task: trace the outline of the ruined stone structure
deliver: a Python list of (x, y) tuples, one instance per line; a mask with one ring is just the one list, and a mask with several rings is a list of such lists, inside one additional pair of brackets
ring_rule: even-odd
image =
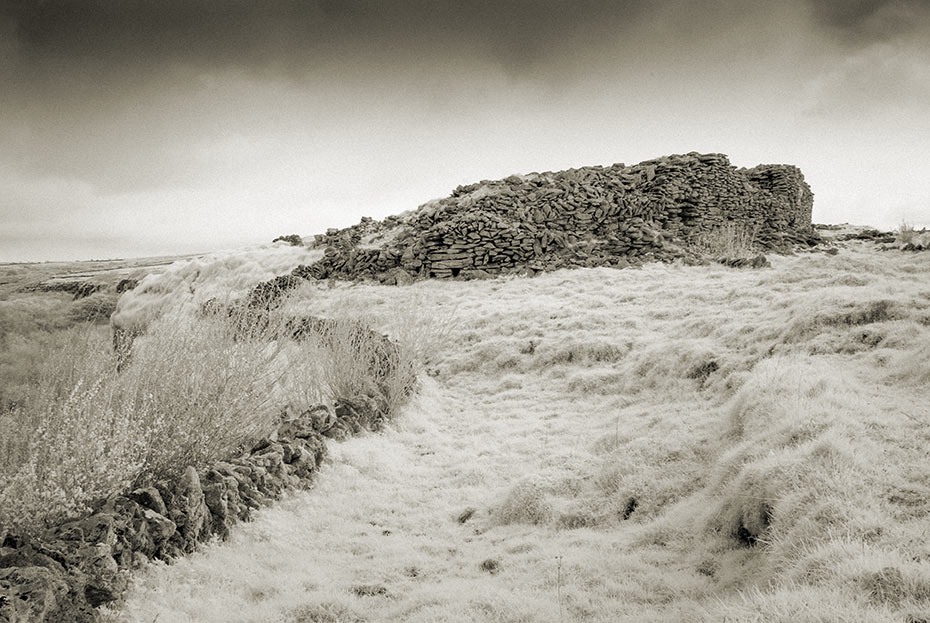
[(545, 270), (566, 266), (622, 265), (638, 259), (670, 259), (681, 254), (681, 246), (707, 232), (731, 223), (752, 230), (761, 251), (779, 250), (815, 236), (811, 222), (813, 196), (799, 169), (790, 165), (760, 165), (750, 169), (736, 169), (723, 154), (692, 153), (654, 159), (634, 165), (595, 166), (550, 173), (536, 173), (458, 187), (449, 197), (424, 204), (418, 210), (379, 222), (367, 219), (345, 230), (330, 230), (315, 243), (326, 248), (326, 255), (316, 263), (294, 270), (295, 276), (319, 278), (373, 277), (401, 269), (410, 276), (443, 278), (500, 273), (515, 270)]

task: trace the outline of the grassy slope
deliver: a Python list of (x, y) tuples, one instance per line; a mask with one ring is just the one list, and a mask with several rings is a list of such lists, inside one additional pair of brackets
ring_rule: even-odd
[[(363, 286), (307, 289), (308, 305), (316, 311), (344, 308), (347, 300), (390, 323), (397, 305), (418, 305), (454, 322), (418, 401), (388, 432), (340, 443), (316, 490), (294, 496), (237, 531), (229, 543), (139, 576), (120, 621), (466, 621), (902, 621), (930, 615), (930, 551), (926, 525), (930, 496), (926, 467), (930, 433), (930, 254), (883, 252), (851, 242), (840, 254), (772, 258), (773, 268), (759, 271), (653, 265), (637, 270), (599, 269), (555, 272), (534, 279), (419, 283), (406, 289)], [(465, 524), (456, 519), (469, 506), (477, 511)], [(480, 567), (485, 560), (497, 561), (494, 574)]]

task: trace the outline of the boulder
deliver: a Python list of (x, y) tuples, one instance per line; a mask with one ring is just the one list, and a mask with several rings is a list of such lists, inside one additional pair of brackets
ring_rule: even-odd
[(43, 566), (13, 566), (0, 569), (0, 621), (38, 623), (89, 620), (79, 615), (68, 598), (70, 586), (62, 572), (53, 570)]
[(175, 523), (177, 530), (171, 537), (171, 541), (180, 551), (188, 553), (193, 551), (197, 542), (203, 540), (209, 533), (209, 510), (206, 506), (199, 476), (196, 470), (189, 466), (180, 478), (176, 486), (166, 500), (168, 508), (168, 518)]

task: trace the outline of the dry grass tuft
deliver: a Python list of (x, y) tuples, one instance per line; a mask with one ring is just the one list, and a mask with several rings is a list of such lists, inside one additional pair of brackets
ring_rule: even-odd
[(691, 246), (700, 253), (717, 258), (737, 259), (753, 257), (759, 254), (755, 244), (758, 234), (758, 227), (748, 226), (742, 223), (728, 222), (708, 232), (701, 235), (691, 242)]
[(301, 606), (292, 610), (286, 614), (285, 623), (364, 623), (365, 619), (360, 618), (356, 615), (348, 608), (341, 604), (329, 602), (312, 605)]
[(504, 525), (521, 523), (536, 525), (548, 522), (553, 514), (553, 509), (545, 486), (540, 482), (530, 479), (518, 483), (513, 486), (501, 503), (493, 509), (493, 519), (497, 524)]

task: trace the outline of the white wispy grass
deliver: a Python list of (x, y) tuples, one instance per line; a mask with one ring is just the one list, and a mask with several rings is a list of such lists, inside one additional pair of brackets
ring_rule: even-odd
[(170, 310), (193, 310), (210, 298), (217, 298), (224, 302), (234, 295), (241, 295), (258, 283), (286, 273), (301, 264), (310, 264), (323, 255), (321, 251), (312, 251), (302, 247), (280, 243), (233, 252), (217, 253), (173, 263), (163, 272), (146, 276), (137, 286), (120, 297), (111, 320), (115, 326), (134, 332), (141, 332), (160, 315)]
[(930, 285), (930, 254), (882, 252), (851, 242), (836, 255), (812, 254), (772, 258), (772, 269), (743, 271), (717, 266), (650, 265), (638, 270), (594, 269), (556, 272), (531, 279), (420, 283), (404, 288), (307, 286), (297, 299), (314, 314), (351, 308), (387, 322), (395, 308), (412, 306), (439, 318), (453, 318), (446, 343), (431, 356), (420, 397), (387, 431), (334, 444), (333, 456), (312, 491), (296, 494), (235, 531), (231, 539), (171, 565), (154, 565), (138, 578), (125, 606), (112, 620), (149, 622), (316, 621), (902, 621), (930, 614), (930, 554), (926, 525), (930, 504), (925, 455), (930, 436)]

